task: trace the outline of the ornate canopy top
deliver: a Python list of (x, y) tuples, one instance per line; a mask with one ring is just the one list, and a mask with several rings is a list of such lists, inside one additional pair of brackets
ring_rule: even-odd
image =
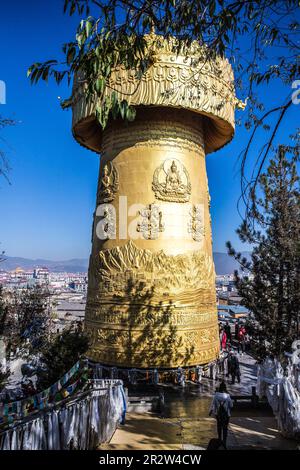
[(152, 57), (154, 62), (168, 62), (173, 64), (174, 62), (188, 66), (195, 70), (199, 67), (205, 67), (205, 70), (210, 72), (217, 76), (221, 74), (223, 80), (228, 84), (233, 84), (234, 77), (233, 75), (232, 68), (227, 59), (214, 54), (214, 51), (210, 51), (205, 45), (201, 45), (198, 41), (194, 40), (190, 42), (179, 39), (173, 36), (165, 37), (155, 34), (154, 31), (144, 36), (149, 52)]
[[(123, 65), (117, 66), (112, 72), (104, 94), (110, 96), (115, 90), (120, 100), (126, 100), (130, 105), (139, 106), (178, 108), (185, 109), (204, 116), (203, 122), (206, 153), (218, 150), (232, 139), (234, 132), (234, 112), (236, 107), (243, 107), (242, 103), (236, 98), (234, 89), (232, 68), (227, 59), (217, 56), (212, 56), (206, 47), (193, 40), (190, 44), (173, 37), (165, 38), (152, 32), (145, 36), (150, 53), (151, 64), (143, 75), (139, 78), (135, 70), (127, 70)], [(73, 134), (79, 143), (97, 152), (101, 151), (101, 130), (95, 116), (96, 99), (93, 104), (86, 102), (84, 91), (84, 80), (75, 77), (73, 92)]]

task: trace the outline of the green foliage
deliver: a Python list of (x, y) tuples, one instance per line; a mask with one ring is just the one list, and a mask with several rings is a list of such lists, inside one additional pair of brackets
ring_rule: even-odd
[(4, 335), (5, 331), (5, 327), (7, 323), (8, 311), (8, 307), (5, 301), (4, 296), (3, 286), (1, 284), (0, 286), (0, 338)]
[(7, 384), (9, 380), (9, 378), (11, 374), (9, 370), (4, 371), (3, 372), (2, 367), (0, 364), (0, 393), (2, 390)]
[(82, 357), (87, 350), (88, 346), (88, 339), (81, 325), (75, 325), (68, 328), (64, 329), (62, 333), (52, 335), (42, 349), (39, 361), (44, 367), (38, 373), (38, 388), (43, 389), (54, 383), (70, 369), (74, 364), (78, 360)]
[(49, 305), (49, 294), (48, 290), (38, 286), (25, 289), (20, 292), (16, 291), (7, 295), (5, 302), (2, 299), (2, 312), (1, 309), (1, 295), (0, 298), (0, 309), (1, 333), (6, 345), (7, 354), (16, 354), (23, 356), (37, 353), (49, 336), (51, 327), (51, 319)]
[[(88, 339), (81, 325), (72, 325), (58, 334), (53, 332), (51, 325), (51, 318), (49, 304), (49, 292), (44, 288), (38, 286), (25, 289), (21, 292), (5, 293), (0, 285), (0, 339), (4, 340), (7, 355), (13, 354), (25, 358), (33, 359), (34, 367), (37, 363), (44, 366), (38, 368), (38, 385), (41, 389), (46, 388), (57, 380), (88, 350)], [(0, 387), (6, 383), (10, 375), (9, 371), (5, 373), (0, 370)]]
[[(0, 284), (0, 340), (3, 341), (4, 325), (6, 324), (7, 316), (8, 311), (4, 296), (3, 288)], [(0, 363), (0, 391), (2, 390), (7, 383), (10, 376), (11, 375), (9, 370), (3, 371)], [(1, 353), (3, 352), (2, 350)], [(1, 357), (0, 360), (2, 359)]]
[[(154, 28), (156, 33), (165, 37), (174, 36), (188, 44), (194, 39), (207, 46), (208, 58), (213, 54), (227, 55), (234, 67), (237, 87), (244, 87), (244, 96), (248, 98), (248, 117), (245, 121), (246, 127), (252, 124), (261, 126), (265, 124), (258, 114), (262, 109), (262, 104), (257, 100), (256, 87), (278, 78), (289, 84), (299, 76), (299, 46), (297, 42), (299, 31), (299, 24), (296, 17), (299, 6), (298, 0), (254, 0), (250, 1), (212, 0), (138, 0), (64, 0), (64, 13), (82, 18), (79, 22), (74, 40), (63, 45), (63, 61), (50, 60), (33, 64), (28, 71), (32, 84), (53, 77), (59, 84), (64, 78), (70, 83), (75, 73), (79, 73), (87, 83), (86, 92), (88, 101), (98, 98), (97, 116), (102, 127), (105, 128), (109, 116), (130, 120), (134, 119), (134, 110), (126, 110), (126, 103), (110, 102), (105, 98), (105, 89), (112, 70), (116, 64), (122, 64), (128, 69), (135, 69), (139, 76), (145, 72), (153, 60), (145, 46), (144, 35)], [(64, 108), (71, 106), (71, 99), (62, 103)]]
[(266, 172), (259, 177), (260, 195), (254, 197), (249, 220), (243, 222), (237, 232), (242, 242), (250, 243), (253, 247), (250, 263), (248, 262), (227, 243), (229, 254), (235, 257), (244, 272), (244, 277), (235, 272), (236, 286), (245, 306), (252, 312), (248, 326), (253, 340), (253, 349), (257, 359), (261, 360), (270, 354), (278, 357), (291, 350), (291, 343), (299, 337), (300, 331), (299, 315), (300, 295), (300, 204), (299, 179), (296, 166), (299, 156), (299, 149), (288, 158), (289, 147), (280, 146), (274, 158), (270, 162)]

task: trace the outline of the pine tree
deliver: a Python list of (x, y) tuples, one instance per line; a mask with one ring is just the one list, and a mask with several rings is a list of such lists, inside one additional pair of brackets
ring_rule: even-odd
[(39, 368), (37, 372), (37, 385), (40, 390), (46, 388), (55, 382), (68, 370), (73, 366), (75, 362), (81, 358), (86, 352), (88, 348), (88, 338), (83, 329), (82, 324), (72, 324), (67, 328), (66, 328), (60, 333), (51, 335), (41, 351), (39, 362), (42, 367)]
[(7, 318), (7, 306), (4, 299), (4, 294), (3, 287), (4, 286), (0, 285), (0, 338), (3, 336), (5, 328), (5, 326)]
[(239, 295), (243, 298), (243, 303), (251, 312), (248, 324), (249, 332), (252, 337), (253, 352), (257, 359), (261, 360), (268, 355), (279, 357), (290, 351), (292, 342), (299, 337), (300, 273), (300, 208), (299, 179), (297, 175), (297, 162), (299, 155), (299, 149), (288, 159), (289, 148), (280, 146), (274, 158), (270, 162), (266, 172), (261, 175), (259, 182), (259, 195), (254, 197), (251, 212), (251, 218), (243, 222), (237, 232), (242, 242), (250, 243), (254, 247), (249, 262), (233, 249), (229, 241), (227, 245), (229, 254), (235, 257), (240, 263), (244, 276), (235, 271), (235, 280)]
[(9, 299), (5, 304), (1, 303), (1, 290), (0, 293), (0, 334), (5, 342), (7, 355), (19, 355), (23, 357), (33, 354), (38, 354), (51, 332), (51, 314), (49, 306), (50, 295), (48, 289), (38, 286), (33, 287), (28, 287), (20, 291), (14, 291), (9, 294)]
[(6, 384), (10, 376), (10, 372), (8, 369), (4, 369), (3, 366), (2, 362), (4, 358), (2, 355), (5, 353), (5, 345), (4, 347), (5, 342), (3, 340), (3, 334), (5, 330), (5, 328), (7, 317), (7, 306), (4, 297), (3, 287), (0, 284), (0, 340), (2, 344), (0, 344), (0, 392), (2, 389)]

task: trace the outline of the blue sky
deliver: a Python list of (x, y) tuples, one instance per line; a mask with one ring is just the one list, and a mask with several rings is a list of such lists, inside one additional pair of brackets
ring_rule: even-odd
[[(0, 115), (17, 119), (17, 125), (1, 133), (9, 157), (11, 169), (9, 175), (11, 186), (2, 178), (0, 184), (1, 219), (0, 226), (0, 249), (5, 251), (8, 256), (18, 256), (34, 258), (63, 259), (87, 257), (90, 251), (92, 216), (94, 210), (99, 161), (97, 155), (80, 147), (74, 140), (71, 133), (71, 111), (61, 111), (58, 96), (67, 97), (71, 94), (66, 85), (58, 87), (53, 83), (31, 86), (25, 72), (31, 63), (56, 58), (60, 51), (60, 45), (72, 39), (78, 19), (64, 16), (62, 12), (63, 0), (54, 0), (50, 2), (33, 1), (27, 2), (19, 1), (1, 2), (0, 80), (5, 80), (7, 90), (6, 105), (0, 105)], [(238, 240), (235, 231), (240, 221), (236, 206), (240, 191), (240, 178), (237, 157), (247, 140), (249, 133), (238, 126), (234, 141), (223, 149), (207, 157), (207, 167), (212, 203), (211, 207), (213, 230), (214, 251), (226, 251), (225, 242), (230, 239), (238, 249), (245, 249)], [(276, 97), (285, 98), (291, 91), (290, 87), (276, 84), (263, 90), (267, 104), (272, 106)], [(279, 134), (279, 139), (283, 140), (290, 134), (299, 115), (300, 106), (294, 106)], [(250, 158), (255, 159), (255, 149)], [(261, 142), (257, 141), (256, 151)]]

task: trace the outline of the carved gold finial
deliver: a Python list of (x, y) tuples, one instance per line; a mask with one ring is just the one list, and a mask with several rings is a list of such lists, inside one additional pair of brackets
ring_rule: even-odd
[(150, 35), (155, 36), (156, 34), (155, 27), (153, 19), (151, 19), (150, 34)]

